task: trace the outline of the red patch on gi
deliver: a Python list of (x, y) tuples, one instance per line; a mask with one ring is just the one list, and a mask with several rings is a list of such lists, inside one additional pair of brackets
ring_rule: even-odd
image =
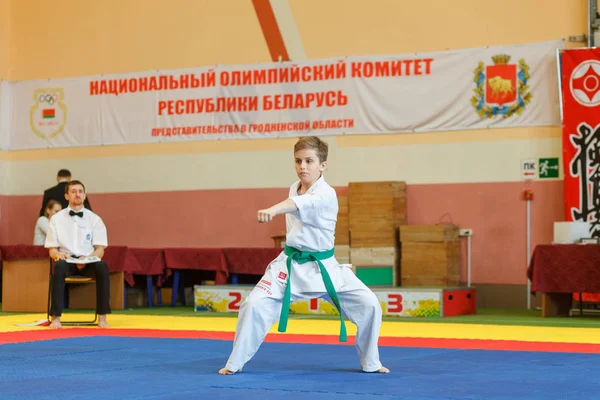
[(285, 272), (281, 271), (280, 271), (278, 276), (278, 280), (279, 279), (285, 280), (287, 278), (287, 274)]

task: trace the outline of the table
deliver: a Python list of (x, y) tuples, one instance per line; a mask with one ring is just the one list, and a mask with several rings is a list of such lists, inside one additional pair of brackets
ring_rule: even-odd
[(572, 294), (580, 292), (600, 293), (600, 245), (589, 244), (585, 245), (572, 244), (564, 245), (538, 245), (535, 249), (528, 268), (527, 275), (531, 282), (532, 293), (542, 292), (542, 316), (546, 317), (560, 315), (568, 315), (571, 307)]
[(237, 283), (237, 274), (263, 275), (267, 267), (283, 250), (282, 248), (222, 248), (228, 271), (232, 276), (232, 283)]
[[(47, 312), (50, 260), (48, 250), (41, 246), (25, 245), (0, 246), (2, 257), (2, 310), (6, 312)], [(106, 248), (103, 260), (108, 264), (110, 275), (111, 308), (116, 310), (124, 308), (124, 281), (129, 278), (133, 282), (132, 274), (141, 269), (138, 264), (133, 263), (126, 246), (115, 246)], [(74, 285), (69, 287), (69, 308), (95, 308), (95, 283), (88, 284)]]

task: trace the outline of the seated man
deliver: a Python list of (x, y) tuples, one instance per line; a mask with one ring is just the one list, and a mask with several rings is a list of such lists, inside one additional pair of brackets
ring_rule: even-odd
[(110, 313), (110, 285), (108, 267), (103, 261), (84, 264), (68, 263), (67, 258), (83, 258), (89, 256), (94, 256), (101, 259), (107, 246), (107, 231), (105, 225), (100, 217), (84, 207), (84, 202), (86, 197), (84, 185), (80, 181), (74, 180), (67, 183), (65, 190), (65, 197), (68, 201), (68, 207), (55, 214), (50, 221), (46, 238), (45, 247), (50, 249), (49, 254), (55, 262), (52, 280), (52, 298), (50, 314), (52, 318), (50, 328), (61, 328), (60, 317), (62, 313), (63, 299), (66, 277), (75, 274), (85, 275), (94, 274), (96, 281), (96, 308), (99, 318), (98, 327), (107, 328), (106, 314)]

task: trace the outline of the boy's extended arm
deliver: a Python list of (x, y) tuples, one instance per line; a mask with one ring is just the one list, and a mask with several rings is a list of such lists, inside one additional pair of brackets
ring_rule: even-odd
[(267, 209), (259, 210), (257, 215), (259, 223), (269, 222), (277, 215), (289, 213), (297, 211), (298, 209), (295, 202), (289, 198)]

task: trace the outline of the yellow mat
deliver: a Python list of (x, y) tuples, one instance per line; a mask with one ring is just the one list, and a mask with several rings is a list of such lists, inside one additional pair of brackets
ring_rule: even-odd
[[(600, 344), (600, 328), (541, 327), (519, 326), (463, 324), (443, 324), (400, 322), (385, 321), (382, 325), (380, 336), (387, 337), (427, 338), (453, 339), (507, 340), (518, 341), (578, 343)], [(111, 328), (122, 329), (196, 330), (206, 331), (235, 332), (237, 318), (209, 317), (160, 316), (124, 315), (115, 314), (108, 317)], [(291, 319), (288, 324), (287, 333), (294, 334), (330, 335), (337, 336), (339, 332), (339, 321), (324, 320)], [(45, 319), (45, 314), (24, 314), (20, 315), (0, 316), (0, 332), (11, 332), (31, 330), (50, 329), (47, 327), (17, 326), (17, 324), (23, 324)], [(348, 335), (356, 335), (356, 329), (352, 323), (347, 322)], [(77, 319), (84, 319), (88, 315), (76, 314)], [(270, 333), (277, 333), (277, 325), (271, 328)], [(91, 325), (88, 329), (99, 329)], [(65, 319), (69, 316), (65, 314)]]

